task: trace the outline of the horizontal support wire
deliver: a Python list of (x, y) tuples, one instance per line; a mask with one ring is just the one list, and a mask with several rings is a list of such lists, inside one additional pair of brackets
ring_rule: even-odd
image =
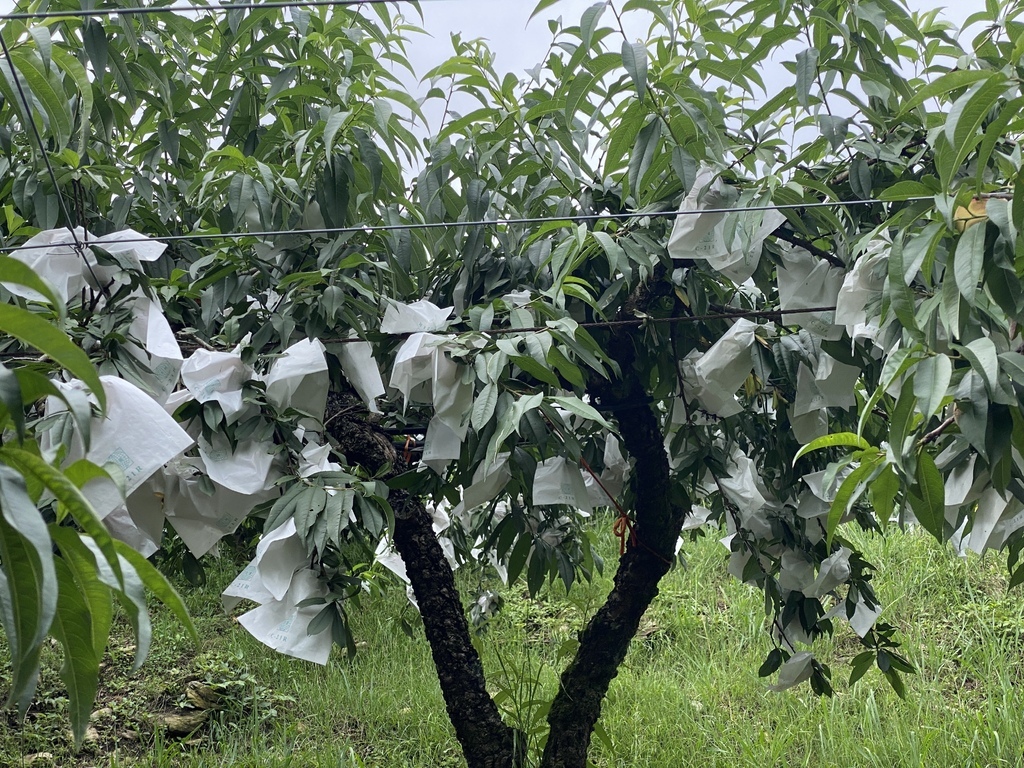
[[(834, 305), (803, 308), (763, 310), (746, 310), (724, 311), (699, 315), (687, 315), (664, 317), (649, 317), (623, 320), (582, 322), (576, 325), (583, 328), (603, 328), (640, 329), (648, 324), (677, 323), (690, 323), (724, 319), (780, 319), (785, 315), (809, 314), (834, 311), (838, 308)], [(484, 331), (477, 331), (482, 335), (509, 335), (557, 330), (549, 326), (536, 326), (520, 328), (495, 328)], [(324, 344), (342, 344), (366, 342), (361, 337), (327, 338), (316, 337)], [(10, 359), (25, 362), (41, 362), (44, 358), (27, 357), (21, 352), (0, 353), (0, 359)], [(396, 338), (406, 338), (414, 334), (413, 333), (387, 334)], [(186, 345), (202, 346), (194, 341), (185, 341)], [(451, 332), (454, 333), (473, 333), (474, 331)]]
[[(837, 307), (833, 305), (788, 309), (723, 311), (698, 315), (684, 315), (664, 317), (648, 317), (622, 320), (577, 322), (576, 326), (582, 328), (619, 328), (624, 329), (635, 328), (639, 329), (649, 324), (702, 322), (723, 319), (745, 319), (756, 318), (767, 319), (780, 318), (784, 315), (809, 314), (835, 311)], [(486, 331), (476, 331), (482, 335), (511, 335), (525, 333), (535, 333), (559, 329), (549, 326), (536, 326), (519, 328), (493, 328)], [(329, 344), (359, 343), (366, 340), (356, 337), (334, 338), (319, 338), (322, 343)], [(398, 338), (411, 337), (411, 333), (386, 334)], [(475, 331), (463, 331), (457, 333), (472, 333)]]
[[(418, 222), (403, 224), (371, 225), (355, 225), (347, 227), (217, 233), (199, 233), (118, 239), (117, 244), (129, 243), (193, 241), (204, 240), (238, 240), (251, 237), (256, 238), (308, 235), (333, 235), (450, 228), (544, 224), (553, 222), (578, 223), (630, 220), (648, 218), (674, 218), (678, 216), (709, 214), (724, 214), (753, 211), (792, 210), (833, 207), (845, 207), (892, 202), (913, 202), (935, 199), (927, 196), (915, 196), (899, 201), (867, 199), (753, 206), (738, 208), (711, 208), (685, 211), (671, 210), (609, 214), (582, 214), (559, 217), (528, 217), (466, 221)], [(0, 247), (0, 251), (10, 253), (22, 250), (58, 248), (59, 244)]]
[[(181, 13), (217, 11), (260, 10), (291, 8), (334, 7), (346, 7), (420, 2), (424, 0), (309, 0), (303, 1), (297, 1), (258, 3), (231, 3), (207, 5), (177, 4), (162, 6), (151, 5), (119, 8), (71, 9), (58, 11), (14, 12), (0, 15), (0, 21), (31, 20), (54, 18), (98, 18), (116, 16), (148, 15), (166, 13)], [(434, 2), (439, 0), (428, 0)]]

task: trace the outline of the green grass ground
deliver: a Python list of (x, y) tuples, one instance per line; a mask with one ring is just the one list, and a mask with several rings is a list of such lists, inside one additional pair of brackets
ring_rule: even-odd
[[(850, 689), (846, 662), (860, 647), (846, 628), (816, 650), (833, 667), (836, 696), (816, 699), (807, 687), (774, 694), (756, 672), (770, 644), (763, 630), (763, 597), (725, 574), (726, 551), (712, 537), (687, 546), (688, 567), (671, 572), (610, 692), (592, 757), (596, 766), (885, 766), (1015, 766), (1024, 764), (1021, 680), (1024, 669), (1024, 601), (1019, 593), (1007, 594), (1002, 562), (993, 557), (961, 561), (926, 537), (896, 532), (863, 541), (869, 559), (879, 566), (877, 582), (886, 620), (900, 628), (906, 653), (920, 672), (908, 679), (908, 698), (901, 702), (875, 670)], [(237, 573), (236, 565), (227, 562), (211, 567), (209, 584), (201, 589), (183, 588), (204, 641), (197, 650), (164, 612), (156, 612), (153, 654), (140, 672), (130, 673), (132, 648), (124, 625), (117, 628), (105, 666), (92, 739), (77, 756), (70, 751), (57, 648), (47, 654), (38, 697), (23, 727), (11, 716), (0, 720), (0, 765), (119, 766), (353, 766), (434, 768), (463, 765), (444, 707), (422, 631), (407, 638), (396, 619), (406, 599), (398, 588), (354, 618), (360, 653), (350, 662), (337, 652), (326, 669), (280, 656), (261, 646), (219, 610), (218, 591)], [(511, 719), (529, 730), (556, 689), (559, 650), (597, 607), (610, 584), (611, 561), (605, 578), (566, 593), (557, 586), (535, 601), (519, 590), (505, 590), (506, 608), (479, 641), (491, 685)], [(177, 708), (190, 680), (218, 684), (228, 708), (190, 739), (168, 739), (150, 724), (153, 713)]]

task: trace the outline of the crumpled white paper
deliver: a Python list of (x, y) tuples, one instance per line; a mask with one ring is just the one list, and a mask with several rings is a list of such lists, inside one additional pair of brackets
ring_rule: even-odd
[(459, 458), (464, 432), (462, 436), (450, 428), (439, 416), (435, 415), (429, 422), (420, 459), (421, 463), (429, 467), (441, 476), (450, 462)]
[[(86, 454), (79, 435), (74, 436), (66, 458), (68, 464), (83, 458), (101, 466), (108, 463), (116, 465), (123, 474), (126, 494), (130, 495), (148, 478), (159, 470), (164, 464), (182, 453), (193, 444), (192, 438), (145, 392), (129, 382), (113, 376), (100, 376), (107, 402), (105, 418), (92, 420), (90, 447)], [(82, 490), (101, 519), (125, 503), (121, 492), (112, 480), (99, 478), (89, 481)], [(47, 402), (47, 413), (60, 412), (63, 404)], [(70, 386), (82, 386), (79, 381)]]
[(183, 384), (199, 402), (217, 401), (221, 406), (228, 424), (234, 422), (243, 408), (242, 393), (242, 384), (253, 378), (253, 370), (243, 363), (239, 352), (223, 352), (198, 349), (183, 363), (180, 373)]
[(835, 323), (845, 326), (852, 340), (863, 339), (873, 340), (878, 336), (879, 330), (877, 313), (868, 314), (868, 306), (879, 301), (886, 277), (888, 258), (887, 253), (880, 252), (882, 247), (889, 247), (887, 243), (878, 242), (877, 246), (873, 243), (868, 252), (856, 261), (850, 272), (846, 274), (836, 300)]
[(809, 679), (813, 673), (813, 665), (814, 657), (812, 653), (804, 651), (795, 654), (781, 667), (777, 683), (769, 688), (774, 691), (783, 691)]
[(705, 167), (698, 171), (693, 187), (681, 203), (667, 247), (669, 256), (674, 259), (698, 259), (707, 261), (711, 267), (738, 283), (742, 283), (751, 277), (759, 262), (763, 242), (785, 219), (785, 215), (776, 210), (764, 211), (750, 211), (739, 209), (734, 213), (696, 212), (734, 207), (739, 195), (736, 190), (723, 182), (712, 169)]
[[(162, 526), (164, 517), (161, 509), (156, 509), (160, 525), (158, 530), (153, 529), (153, 519), (147, 516), (134, 517), (126, 506), (120, 506), (103, 518), (103, 522), (111, 536), (127, 544), (147, 558), (151, 556), (159, 550), (163, 530)], [(137, 493), (144, 491), (144, 487)]]
[(238, 493), (211, 480), (214, 490), (212, 495), (203, 491), (200, 479), (205, 469), (202, 460), (181, 458), (171, 462), (163, 471), (164, 489), (163, 500), (165, 516), (195, 556), (200, 557), (210, 551), (222, 537), (234, 532), (249, 513), (256, 505), (278, 495), (277, 489), (264, 490), (251, 494)]
[(213, 435), (213, 443), (208, 443), (201, 437), (198, 442), (199, 453), (205, 465), (206, 471), (211, 479), (228, 489), (244, 495), (252, 495), (270, 488), (281, 474), (272, 466), (275, 455), (273, 443), (252, 440), (239, 442), (233, 451), (227, 439), (219, 435)]
[(801, 591), (815, 581), (814, 567), (800, 552), (788, 550), (782, 554), (778, 583), (780, 589), (787, 591)]
[(308, 477), (321, 472), (339, 471), (343, 468), (339, 463), (330, 461), (330, 454), (331, 448), (329, 444), (321, 445), (314, 440), (308, 439), (300, 454), (299, 477)]
[(590, 496), (580, 470), (563, 457), (556, 455), (537, 464), (532, 490), (532, 500), (534, 505), (564, 505), (574, 507), (585, 512), (591, 511), (592, 507)]
[(856, 367), (839, 362), (824, 352), (819, 352), (816, 367), (813, 373), (802, 362), (798, 368), (796, 397), (793, 407), (792, 415), (801, 416), (827, 407), (849, 408), (856, 404), (854, 388), (861, 371)]
[(402, 394), (404, 403), (415, 402), (428, 402), (430, 398), (430, 384), (435, 374), (435, 362), (438, 355), (444, 355), (437, 347), (446, 341), (445, 337), (429, 333), (414, 333), (398, 349), (389, 385)]
[(852, 572), (849, 562), (852, 551), (845, 547), (842, 547), (821, 563), (817, 576), (812, 584), (803, 587), (801, 591), (808, 597), (817, 598), (823, 596), (848, 580)]
[(372, 347), (369, 342), (358, 341), (354, 342), (329, 344), (327, 349), (337, 356), (345, 377), (362, 399), (371, 413), (380, 413), (381, 411), (376, 401), (378, 397), (383, 396), (386, 392), (378, 365), (372, 354)]
[(419, 333), (441, 331), (448, 327), (448, 319), (454, 307), (441, 308), (427, 300), (420, 300), (411, 304), (406, 304), (394, 301), (390, 301), (381, 324), (381, 332), (387, 334)]
[(846, 600), (840, 600), (833, 608), (824, 615), (822, 619), (831, 619), (839, 617), (846, 619), (856, 634), (862, 638), (866, 636), (882, 613), (882, 606), (879, 604), (870, 609), (864, 601), (860, 600), (856, 603), (853, 617), (847, 617)]
[(138, 375), (157, 402), (164, 404), (177, 385), (183, 360), (179, 344), (160, 306), (147, 297), (141, 296), (135, 299), (133, 319), (128, 334), (142, 344), (129, 343), (125, 347), (126, 351), (149, 368), (151, 373)]
[(243, 599), (259, 603), (258, 607), (240, 616), (237, 621), (258, 640), (271, 648), (287, 655), (324, 665), (329, 657), (333, 640), (330, 630), (309, 636), (308, 625), (323, 610), (323, 603), (299, 608), (297, 604), (310, 598), (326, 596), (327, 590), (314, 571), (305, 566), (306, 552), (297, 534), (294, 521), (290, 519), (269, 534), (265, 535), (257, 546), (256, 557), (221, 594), (225, 611), (230, 611)]
[[(166, 245), (130, 229), (96, 238), (79, 226), (73, 232), (66, 228), (47, 230), (34, 235), (18, 249), (11, 252), (12, 257), (28, 265), (55, 290), (65, 303), (89, 285), (99, 287), (95, 282), (106, 283), (116, 279), (123, 270), (118, 267), (99, 266), (94, 253), (86, 246), (81, 256), (74, 248), (75, 238), (84, 245), (96, 245), (130, 263), (135, 270), (141, 271), (141, 261), (153, 261), (166, 250)], [(29, 288), (15, 284), (4, 284), (11, 293), (33, 301), (41, 301), (44, 297)], [(142, 242), (124, 243), (126, 239), (137, 240)]]
[[(78, 295), (87, 284), (83, 275), (85, 267), (82, 257), (73, 249), (74, 237), (69, 229), (64, 228), (43, 231), (33, 236), (18, 249), (11, 252), (11, 257), (28, 265), (48, 284), (65, 303), (73, 296)], [(31, 301), (46, 301), (40, 293), (19, 284), (4, 282), (4, 287), (13, 294)], [(80, 241), (84, 241), (86, 233), (81, 227), (76, 227), (75, 233)]]
[[(803, 248), (789, 247), (782, 250), (782, 264), (777, 269), (778, 286), (781, 309), (786, 310), (796, 310), (817, 307), (835, 306), (845, 275), (843, 271), (816, 257)], [(842, 336), (842, 327), (835, 325), (835, 311), (805, 312), (783, 315), (783, 324), (802, 327), (814, 334), (828, 340), (836, 340)]]
[(828, 433), (828, 425), (827, 410), (814, 410), (800, 416), (790, 413), (790, 424), (794, 438), (802, 445), (810, 442)]
[(295, 573), (288, 591), (283, 599), (266, 602), (239, 617), (236, 621), (255, 638), (272, 649), (283, 654), (325, 666), (329, 659), (333, 643), (332, 633), (327, 629), (315, 635), (310, 635), (308, 629), (310, 624), (324, 608), (324, 604), (320, 603), (299, 607), (298, 603), (311, 598), (327, 596), (328, 589), (320, 581), (315, 571), (304, 567)]
[(772, 538), (771, 526), (762, 511), (768, 502), (758, 486), (756, 468), (753, 460), (743, 454), (737, 446), (733, 446), (730, 457), (730, 474), (724, 477), (718, 478), (718, 484), (721, 490), (738, 509), (741, 526), (759, 537)]
[(470, 486), (463, 490), (462, 499), (452, 512), (452, 518), (461, 519), (466, 512), (488, 503), (496, 498), (502, 491), (511, 478), (511, 471), (508, 465), (510, 452), (503, 452), (496, 455), (494, 462), (490, 464), (482, 463), (478, 465), (474, 472)]
[(994, 548), (1002, 542), (993, 541), (993, 533), (1003, 516), (1011, 517), (1017, 514), (1021, 508), (1020, 503), (1013, 497), (1008, 499), (1002, 495), (994, 488), (989, 487), (982, 495), (978, 502), (973, 524), (969, 537), (968, 544), (969, 549), (979, 554), (983, 553), (987, 548)]
[[(386, 537), (382, 537), (376, 548), (374, 559), (410, 587), (406, 591), (409, 600), (418, 610), (418, 604), (411, 588), (411, 584), (404, 561), (393, 544)], [(432, 528), (451, 568), (455, 570), (458, 566), (454, 551), (454, 546), (451, 540), (442, 534), (450, 527), (451, 520), (443, 503), (439, 505), (428, 504), (427, 509), (432, 518)]]
[(465, 438), (473, 403), (474, 386), (471, 382), (464, 381), (463, 376), (464, 367), (457, 364), (439, 349), (434, 360), (434, 372), (431, 383), (432, 399), (436, 418), (443, 422), (461, 440)]
[(697, 530), (706, 524), (713, 513), (711, 509), (698, 505), (693, 505), (691, 512), (685, 519), (681, 530), (685, 531), (692, 530)]
[(622, 454), (618, 439), (610, 435), (606, 439), (603, 456), (604, 468), (597, 479), (588, 472), (584, 473), (584, 479), (592, 507), (607, 506), (614, 506), (621, 496), (629, 473), (629, 464)]
[(329, 377), (324, 345), (317, 339), (304, 339), (287, 348), (282, 355), (274, 360), (263, 380), (266, 385), (266, 398), (280, 410), (292, 407), (312, 415), (316, 423), (308, 426), (314, 428), (322, 423), (329, 387)]
[(692, 386), (691, 395), (697, 398), (704, 409), (721, 417), (728, 417), (741, 412), (742, 408), (734, 396), (736, 391), (743, 383), (754, 367), (750, 351), (754, 343), (756, 324), (746, 319), (738, 319), (719, 340), (693, 363), (692, 377), (684, 364), (684, 382)]
[(952, 469), (946, 477), (944, 485), (945, 491), (944, 496), (946, 506), (957, 508), (966, 503), (971, 495), (972, 488), (975, 484), (974, 470), (978, 454), (972, 454), (967, 461), (961, 463)]

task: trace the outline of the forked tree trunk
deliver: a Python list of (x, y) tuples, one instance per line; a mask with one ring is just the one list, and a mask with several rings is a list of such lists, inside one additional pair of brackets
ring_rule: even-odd
[(636, 376), (631, 341), (626, 337), (613, 341), (609, 349), (623, 371), (620, 381), (590, 391), (605, 410), (622, 413), (617, 423), (627, 452), (635, 461), (633, 484), (636, 502), (633, 534), (620, 561), (611, 593), (580, 635), (580, 645), (574, 658), (561, 676), (560, 687), (548, 715), (550, 730), (541, 764), (542, 768), (585, 768), (593, 730), (599, 717), (602, 703), (635, 634), (644, 613), (658, 593), (658, 584), (671, 566), (676, 543), (689, 505), (673, 503), (669, 467), (659, 423)]
[[(634, 369), (633, 339), (626, 335), (614, 335), (607, 349), (623, 373), (616, 382), (594, 385), (589, 391), (599, 405), (617, 417), (625, 449), (635, 462), (634, 483), (636, 503), (632, 539), (620, 561), (611, 594), (580, 635), (579, 649), (564, 673), (548, 717), (550, 729), (541, 768), (585, 768), (590, 742), (604, 699), (647, 608), (658, 593), (658, 583), (669, 570), (688, 504), (673, 501), (668, 461), (659, 424)], [(522, 743), (505, 723), (486, 689), (482, 663), (471, 641), (468, 624), (451, 570), (433, 532), (431, 518), (420, 500), (399, 491), (390, 496), (396, 519), (395, 544), (404, 561), (417, 599), (448, 711), (469, 768), (514, 768), (522, 763)], [(330, 429), (348, 459), (375, 472), (390, 463), (398, 472), (403, 461), (388, 439), (360, 420), (345, 420)]]
[[(404, 562), (416, 597), (449, 716), (470, 768), (514, 768), (517, 762), (515, 731), (503, 722), (497, 707), (487, 691), (482, 663), (472, 642), (464, 609), (454, 581), (454, 575), (432, 528), (432, 519), (421, 501), (402, 491), (394, 491), (389, 498), (395, 513), (394, 543)], [(375, 474), (390, 464), (393, 476), (404, 469), (404, 461), (388, 438), (359, 418), (339, 420), (331, 424), (330, 431), (349, 461), (363, 466)], [(337, 412), (346, 406), (335, 401), (330, 411)]]
[(443, 553), (432, 527), (432, 518), (420, 501), (405, 494), (393, 494), (392, 503), (395, 510), (395, 545), (404, 562), (417, 600), (448, 712), (469, 768), (512, 768), (517, 764), (515, 732), (502, 721), (499, 711), (486, 689), (483, 666), (470, 637), (468, 624), (451, 568)]

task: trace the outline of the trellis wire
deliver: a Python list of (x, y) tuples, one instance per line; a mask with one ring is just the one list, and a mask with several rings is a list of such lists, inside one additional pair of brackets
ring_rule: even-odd
[[(897, 201), (890, 201), (878, 199), (862, 199), (846, 201), (822, 201), (786, 204), (752, 206), (740, 208), (711, 208), (688, 211), (671, 210), (626, 212), (613, 214), (580, 214), (565, 216), (529, 217), (475, 220), (471, 221), (415, 222), (404, 224), (366, 225), (354, 225), (344, 227), (216, 233), (196, 233), (120, 239), (117, 243), (167, 242), (209, 240), (238, 240), (250, 237), (257, 238), (310, 235), (331, 235), (453, 228), (483, 226), (499, 226), (543, 224), (555, 222), (576, 223), (629, 220), (647, 218), (674, 218), (678, 216), (778, 210), (799, 210), (812, 208), (845, 207), (892, 202), (913, 202), (934, 199), (926, 196), (916, 196)], [(50, 248), (54, 245), (9, 246), (0, 250), (10, 253), (22, 250)]]
[[(72, 9), (56, 11), (22, 11), (5, 14), (0, 14), (0, 21), (47, 19), (52, 18), (101, 18), (114, 16), (147, 15), (166, 13), (180, 13), (218, 11), (251, 10), (316, 7), (344, 7), (422, 2), (425, 0), (309, 0), (305, 2), (231, 3), (209, 5), (177, 4), (158, 6), (153, 5), (118, 8)], [(428, 0), (434, 2), (439, 0)]]

